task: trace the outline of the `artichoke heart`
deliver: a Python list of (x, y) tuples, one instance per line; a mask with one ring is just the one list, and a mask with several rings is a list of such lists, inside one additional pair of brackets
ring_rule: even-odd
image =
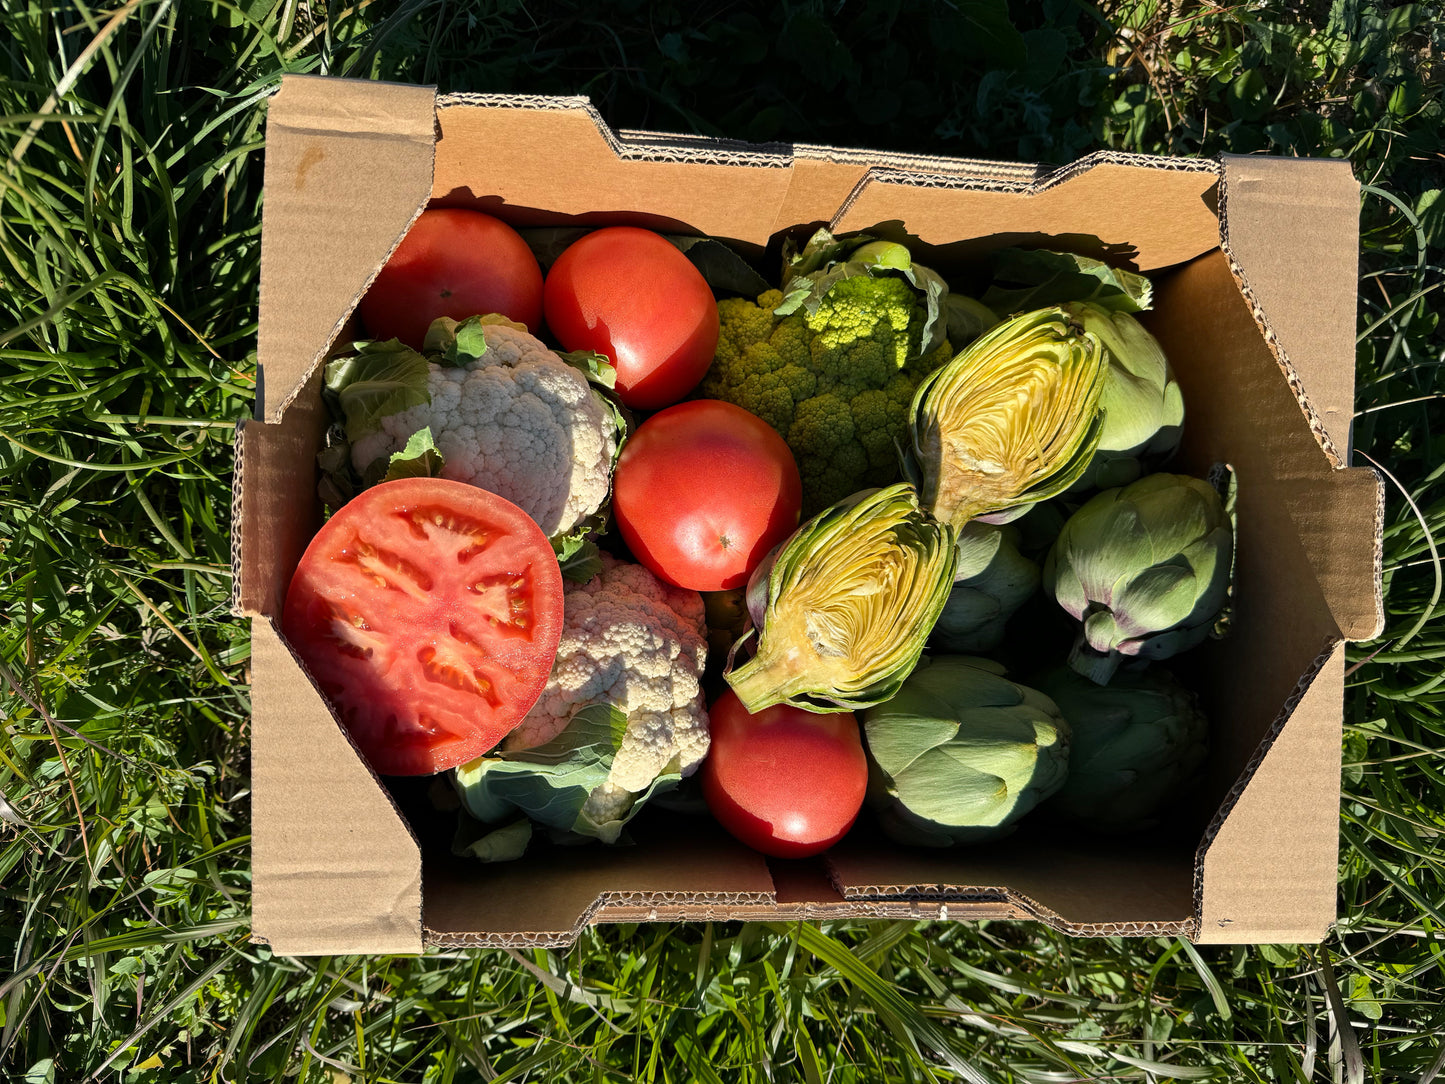
[(810, 711), (850, 711), (884, 701), (895, 693), (916, 662), (948, 596), (957, 560), (953, 531), (922, 513), (911, 485), (901, 484), (863, 492), (830, 507), (802, 526), (754, 571), (748, 590), (749, 610), (760, 635), (755, 656), (725, 675), (749, 713), (783, 702)]
[(1021, 314), (995, 327), (919, 385), (911, 406), (913, 473), (920, 481), (924, 507), (957, 530), (974, 518), (987, 517), (992, 522), (1005, 522), (1022, 514), (1029, 505), (1064, 492), (1083, 474), (1098, 444), (1103, 423), (1099, 403), (1109, 359), (1098, 338), (1061, 307)]

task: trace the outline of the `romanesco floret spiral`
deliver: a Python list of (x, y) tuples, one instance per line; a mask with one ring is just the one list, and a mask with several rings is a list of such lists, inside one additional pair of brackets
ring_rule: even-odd
[(569, 533), (600, 508), (608, 497), (612, 464), (617, 451), (616, 428), (608, 408), (592, 390), (585, 377), (525, 331), (506, 325), (485, 326), (486, 351), (481, 357), (460, 368), (429, 367), (428, 386), (429, 402), (380, 419), (380, 428), (353, 442), (352, 463), (362, 473), (376, 460), (402, 450), (410, 436), (429, 426), (444, 462), (441, 476), (485, 488), (520, 506), (548, 536)]
[(756, 303), (736, 298), (719, 302), (720, 336), (716, 356), (698, 394), (731, 402), (761, 417), (786, 440), (797, 459), (803, 482), (805, 517), (860, 489), (889, 484), (898, 474), (896, 446), (906, 435), (908, 407), (918, 381), (952, 356), (947, 342), (919, 357), (926, 312), (915, 291), (901, 278), (858, 275), (836, 281), (813, 314), (774, 315), (784, 295), (775, 289), (759, 296)]

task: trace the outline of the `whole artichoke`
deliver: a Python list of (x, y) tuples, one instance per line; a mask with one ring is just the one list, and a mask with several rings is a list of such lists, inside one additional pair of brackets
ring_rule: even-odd
[(1102, 426), (1099, 401), (1107, 370), (1107, 356), (1097, 336), (1061, 307), (1020, 314), (986, 332), (958, 356), (920, 382), (910, 408), (912, 456), (908, 469), (919, 485), (925, 508), (957, 530), (977, 516), (1003, 522), (1022, 514), (1029, 505), (1063, 492), (1082, 476), (1098, 444)]
[(1203, 480), (1176, 474), (1153, 474), (1127, 486), (1099, 493), (1069, 518), (1049, 554), (1043, 572), (1043, 584), (1063, 608), (1083, 623), (1068, 665), (1097, 683), (1106, 685), (1124, 658), (1164, 659), (1199, 644), (1206, 636), (1227, 599), (1233, 550), (1232, 525), (1217, 491)]
[(856, 710), (892, 697), (916, 663), (951, 587), (957, 557), (953, 531), (920, 510), (913, 487), (900, 484), (862, 492), (834, 505), (805, 523), (753, 572), (748, 589), (748, 606), (754, 625), (760, 630), (756, 655), (724, 676), (751, 714), (780, 702), (817, 712)]
[(1182, 435), (1184, 408), (1182, 393), (1158, 341), (1132, 316), (1087, 301), (1063, 306), (1086, 330), (1096, 335), (1109, 357), (1108, 372), (1099, 398), (1104, 418), (1097, 450), (1080, 480), (1072, 487), (1076, 490), (1118, 487), (1138, 479), (1147, 463), (1160, 463), (1176, 450)]
[(968, 523), (958, 535), (958, 561), (953, 586), (929, 641), (937, 648), (949, 652), (989, 651), (1001, 644), (1007, 619), (1036, 591), (1040, 581), (1039, 567), (1019, 552), (1013, 528), (976, 522)]
[(1061, 666), (1036, 680), (1039, 688), (1053, 698), (1071, 727), (1068, 780), (1047, 804), (1048, 811), (1073, 825), (1101, 832), (1117, 832), (1148, 827), (1169, 802), (1192, 781), (1203, 764), (1207, 751), (1208, 724), (1195, 697), (1162, 668), (1119, 673), (1108, 686), (1100, 686)]
[(1044, 694), (1006, 679), (999, 663), (960, 656), (937, 656), (920, 664), (892, 700), (867, 710), (863, 716), (870, 772), (868, 801), (885, 832), (898, 842), (937, 847), (983, 841), (1007, 834), (1017, 820), (1061, 787), (1067, 774), (1069, 729), (1056, 704)]

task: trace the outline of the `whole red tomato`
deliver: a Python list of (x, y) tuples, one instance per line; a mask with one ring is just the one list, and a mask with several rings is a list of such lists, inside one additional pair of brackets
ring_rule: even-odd
[(590, 350), (607, 356), (617, 369), (616, 390), (625, 404), (633, 409), (654, 410), (678, 402), (701, 380), (713, 358), (719, 330), (716, 302), (700, 272), (674, 245), (652, 231), (631, 227), (610, 227), (591, 232), (569, 246), (549, 269), (544, 288), (544, 311), (548, 327), (566, 350)]
[(753, 567), (797, 526), (801, 507), (801, 479), (788, 445), (763, 420), (728, 402), (696, 399), (667, 408), (647, 419), (626, 443), (615, 469), (613, 509), (622, 536), (638, 561), (672, 584), (698, 591), (724, 590), (744, 586)]
[(554, 661), (562, 630), (563, 594), (560, 570), (550, 543), (530, 517), (508, 500), (472, 485), (436, 478), (409, 478), (378, 484), (345, 504), (310, 542), (290, 583), (283, 610), (282, 629), (368, 762), (381, 774), (420, 776), (453, 767), (486, 753), (519, 723), (541, 694)]
[(460, 320), (496, 312), (523, 324), (535, 333), (541, 325), (543, 277), (536, 258), (520, 235), (504, 222), (478, 211), (446, 208), (423, 211), (360, 302), (359, 313), (369, 335), (380, 340), (395, 338), (419, 351), (432, 320), (444, 316)]
[(701, 769), (702, 791), (712, 814), (736, 839), (767, 855), (796, 859), (824, 851), (844, 836), (861, 810), (867, 783), (867, 764), (856, 719), (852, 713), (813, 713), (781, 704), (750, 715), (730, 689), (718, 699), (709, 712), (711, 746)]

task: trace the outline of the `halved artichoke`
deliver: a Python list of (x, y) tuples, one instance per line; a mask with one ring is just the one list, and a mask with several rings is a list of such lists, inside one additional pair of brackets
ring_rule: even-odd
[(953, 531), (922, 512), (912, 486), (902, 484), (858, 493), (815, 516), (776, 549), (752, 575), (748, 590), (749, 611), (759, 636), (756, 655), (724, 676), (750, 713), (780, 703), (819, 712), (856, 710), (891, 698), (914, 667), (952, 586), (957, 556)]
[(912, 458), (908, 468), (920, 487), (924, 507), (957, 530), (975, 517), (1003, 523), (1022, 514), (1029, 506), (1063, 492), (1082, 476), (1098, 444), (1103, 423), (1099, 403), (1109, 362), (1097, 336), (1063, 308), (1055, 307), (1015, 316), (987, 332), (953, 360), (920, 383), (911, 406)]

